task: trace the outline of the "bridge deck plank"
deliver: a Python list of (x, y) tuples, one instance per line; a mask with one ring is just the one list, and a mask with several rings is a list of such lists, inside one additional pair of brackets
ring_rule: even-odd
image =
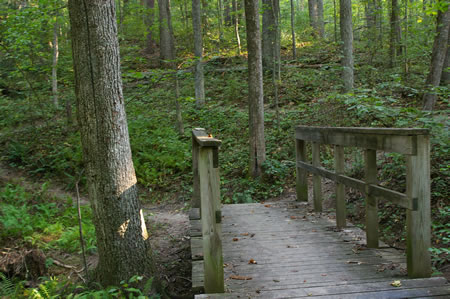
[[(304, 203), (285, 201), (259, 204), (224, 205), (222, 209), (222, 233), (226, 294), (199, 294), (194, 298), (297, 298), (306, 297), (349, 298), (361, 297), (368, 298), (402, 298), (450, 296), (450, 286), (444, 278), (416, 279), (408, 279), (406, 275), (405, 257), (402, 252), (388, 247), (381, 243), (379, 249), (369, 249), (364, 246), (365, 240), (364, 232), (353, 226), (340, 230), (334, 229), (335, 219), (332, 214), (324, 213), (316, 214)], [(192, 276), (193, 280), (193, 289), (197, 292), (202, 292), (203, 280), (203, 268), (200, 226), (197, 212), (193, 211), (191, 215), (191, 248), (193, 260)], [(390, 284), (395, 280), (401, 280), (401, 287), (395, 287)]]

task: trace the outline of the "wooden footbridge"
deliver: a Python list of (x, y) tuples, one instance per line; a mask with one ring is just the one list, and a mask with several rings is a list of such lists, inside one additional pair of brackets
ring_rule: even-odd
[[(431, 277), (430, 246), (430, 187), (429, 140), (428, 131), (423, 129), (322, 128), (314, 127), (297, 127), (295, 136), (297, 164), (297, 197), (292, 200), (247, 204), (220, 205), (218, 154), (220, 141), (207, 135), (203, 129), (193, 129), (193, 156), (194, 190), (191, 214), (192, 285), (197, 298), (290, 298), (311, 297), (334, 298), (413, 298), (435, 297), (450, 298), (450, 286), (444, 277)], [(401, 252), (378, 241), (378, 200), (387, 200), (407, 209), (407, 245), (406, 258)], [(402, 153), (406, 155), (407, 177), (407, 189), (405, 195), (379, 186), (377, 181), (376, 150)], [(366, 200), (366, 232), (346, 223), (345, 194), (345, 185), (364, 192)], [(359, 147), (365, 150), (365, 180), (361, 181), (344, 175), (344, 147)], [(336, 182), (336, 213), (322, 212), (321, 175)], [(335, 160), (335, 170), (331, 171), (320, 167), (320, 144), (330, 144), (334, 146)], [(308, 206), (308, 174), (313, 174), (313, 207)], [(307, 162), (307, 142), (311, 143), (312, 164)]]

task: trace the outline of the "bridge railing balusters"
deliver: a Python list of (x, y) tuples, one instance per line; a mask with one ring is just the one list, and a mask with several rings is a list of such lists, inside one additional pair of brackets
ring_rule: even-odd
[[(429, 131), (425, 129), (363, 128), (341, 128), (297, 126), (295, 136), (296, 145), (297, 193), (297, 200), (302, 201), (308, 201), (307, 173), (313, 173), (313, 189), (314, 207), (316, 212), (322, 212), (321, 186), (320, 175), (336, 182), (336, 217), (337, 227), (346, 227), (345, 186), (354, 188), (364, 193), (366, 198), (366, 225), (367, 247), (372, 248), (377, 248), (379, 231), (378, 226), (378, 199), (385, 199), (407, 209), (407, 260), (408, 276), (412, 278), (420, 278), (429, 277), (431, 273), (430, 246), (431, 225), (430, 212), (430, 154)], [(406, 189), (406, 194), (401, 193), (384, 188), (378, 185), (376, 159), (376, 150), (405, 154), (407, 162)], [(358, 180), (344, 175), (345, 158), (344, 153), (344, 147), (358, 147), (364, 149), (365, 165), (365, 181)], [(334, 145), (335, 171), (330, 171), (320, 167), (320, 144), (327, 144)], [(312, 142), (312, 164), (306, 162), (306, 142)]]

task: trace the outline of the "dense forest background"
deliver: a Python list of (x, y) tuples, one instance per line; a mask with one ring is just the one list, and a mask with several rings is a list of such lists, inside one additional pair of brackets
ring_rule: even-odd
[[(142, 203), (151, 205), (177, 202), (187, 211), (192, 190), (190, 133), (192, 128), (202, 127), (222, 141), (220, 153), (222, 203), (244, 203), (262, 201), (292, 193), (295, 182), (294, 151), (294, 126), (299, 125), (358, 127), (419, 127), (431, 130), (432, 259), (435, 274), (449, 272), (450, 216), (448, 177), (450, 173), (448, 123), (449, 86), (448, 51), (450, 17), (448, 1), (346, 0), (263, 0), (259, 7), (264, 74), (263, 78), (265, 158), (260, 175), (250, 170), (247, 50), (253, 40), (247, 40), (244, 2), (239, 0), (196, 1), (180, 0), (117, 0), (116, 12), (124, 95), (133, 157)], [(66, 271), (55, 271), (60, 258), (82, 268), (76, 198), (59, 198), (47, 191), (54, 186), (62, 186), (69, 194), (79, 189), (82, 198), (87, 191), (76, 110), (69, 15), (66, 0), (5, 0), (0, 3), (0, 149), (3, 168), (39, 183), (39, 187), (28, 185), (16, 177), (6, 175), (0, 183), (0, 295), (46, 298), (45, 292), (53, 292), (55, 296), (88, 296), (97, 292), (109, 292), (116, 295), (147, 294), (148, 288), (134, 289), (130, 287), (142, 278), (137, 276), (119, 286), (105, 290), (80, 289), (84, 279), (81, 271), (68, 280)], [(381, 202), (379, 211), (381, 235), (392, 246), (405, 249), (405, 212), (388, 203)], [(405, 161), (402, 155), (381, 152), (378, 175), (382, 185), (404, 193)], [(96, 255), (95, 232), (90, 207), (82, 203), (81, 209), (86, 255)], [(362, 194), (350, 191), (348, 201), (349, 218), (363, 227), (364, 201)], [(363, 152), (353, 150), (346, 153), (346, 173), (354, 177), (364, 177)], [(332, 148), (324, 148), (321, 158), (325, 167), (333, 168)], [(26, 255), (43, 262), (36, 270), (24, 269)], [(195, 23), (194, 3), (200, 4), (200, 23)], [(198, 73), (204, 74), (204, 91), (199, 86)], [(76, 259), (62, 258), (62, 252)], [(352, 33), (350, 49), (348, 32)]]

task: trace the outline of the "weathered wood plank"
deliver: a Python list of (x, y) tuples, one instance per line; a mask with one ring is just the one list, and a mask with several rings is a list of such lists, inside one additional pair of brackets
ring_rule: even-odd
[(431, 247), (430, 190), (430, 145), (429, 136), (417, 136), (417, 156), (407, 156), (407, 173), (406, 178), (407, 194), (409, 198), (418, 198), (417, 211), (407, 210), (407, 252), (408, 274), (411, 278), (428, 277), (431, 275), (431, 265), (430, 252), (427, 250)]
[(298, 162), (297, 167), (304, 169), (314, 174), (320, 175), (324, 177), (334, 181), (340, 184), (343, 184), (359, 191), (364, 192), (368, 189), (368, 193), (372, 196), (378, 197), (384, 200), (387, 200), (400, 206), (407, 209), (413, 210), (417, 209), (417, 198), (410, 198), (405, 194), (391, 190), (372, 184), (367, 185), (363, 181), (356, 179), (325, 169), (321, 167), (317, 167), (317, 168), (310, 164), (303, 162)]
[[(378, 248), (379, 229), (378, 220), (378, 202), (376, 197), (370, 194), (368, 187), (365, 195), (366, 207), (366, 232), (367, 246), (370, 248)], [(365, 160), (365, 180), (367, 184), (377, 184), (377, 173), (376, 154), (375, 150), (367, 149), (364, 154)]]
[(224, 292), (223, 263), (222, 247), (221, 232), (222, 234), (220, 219), (217, 219), (217, 215), (220, 214), (220, 185), (218, 168), (214, 168), (213, 157), (213, 152), (211, 148), (202, 146), (199, 150), (199, 157), (198, 162), (199, 166), (200, 186), (201, 214), (202, 230), (204, 267), (205, 283), (204, 287), (206, 293), (219, 293)]
[[(296, 169), (296, 184), (297, 200), (299, 201), (303, 201), (307, 202), (308, 200), (308, 191), (307, 176), (307, 172), (305, 171), (301, 168), (297, 166)], [(300, 140), (296, 140), (295, 142), (296, 154), (296, 161), (298, 162), (302, 161), (306, 161), (306, 144), (304, 141)]]
[[(313, 196), (314, 208), (315, 212), (322, 212), (322, 197), (321, 176), (319, 175), (313, 175)], [(320, 167), (320, 144), (313, 142), (312, 145), (312, 165), (315, 167)]]
[(205, 129), (201, 128), (196, 128), (192, 130), (192, 132), (193, 138), (197, 144), (201, 147), (219, 147), (221, 144), (221, 140), (212, 137), (206, 133)]
[(396, 129), (374, 128), (348, 128), (314, 127), (298, 126), (296, 129), (296, 139), (327, 144), (365, 148), (366, 149), (381, 150), (389, 152), (396, 152), (404, 154), (416, 154), (416, 136), (421, 135), (425, 135), (430, 132), (426, 129)]
[[(345, 189), (345, 185), (341, 183), (336, 183), (336, 224), (338, 228), (342, 228), (346, 226), (346, 208)], [(335, 145), (334, 149), (335, 159), (335, 170), (337, 175), (342, 175), (344, 172), (345, 159), (344, 154), (344, 148), (339, 145)]]

